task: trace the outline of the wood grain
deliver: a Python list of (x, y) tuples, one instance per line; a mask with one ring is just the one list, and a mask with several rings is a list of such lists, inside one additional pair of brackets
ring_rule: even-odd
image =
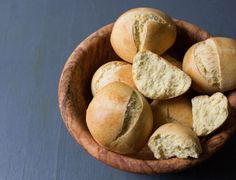
[[(236, 122), (234, 121), (236, 114), (233, 109), (231, 116), (223, 126), (213, 134), (201, 140), (203, 152), (199, 159), (182, 159), (174, 158), (167, 160), (156, 160), (146, 146), (145, 148), (138, 153), (131, 156), (120, 155), (107, 150), (100, 146), (94, 141), (87, 128), (85, 118), (87, 107), (92, 98), (90, 87), (91, 77), (99, 66), (113, 59), (117, 59), (118, 58), (112, 49), (110, 42), (110, 35), (113, 25), (111, 24), (100, 29), (91, 35), (86, 39), (73, 51), (65, 65), (60, 78), (58, 94), (59, 105), (64, 122), (69, 132), (80, 145), (93, 156), (97, 159), (116, 168), (127, 171), (138, 173), (145, 173), (149, 174), (154, 173), (164, 173), (180, 171), (196, 165), (200, 163), (208, 158), (224, 145), (226, 141), (236, 129)], [(193, 44), (201, 40), (207, 39), (210, 35), (196, 26), (180, 20), (175, 20), (178, 31), (178, 37), (175, 44), (168, 52), (179, 59), (182, 59), (185, 51)]]

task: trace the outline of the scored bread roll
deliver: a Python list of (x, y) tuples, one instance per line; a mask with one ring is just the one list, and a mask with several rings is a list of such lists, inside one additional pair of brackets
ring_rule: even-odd
[(151, 104), (151, 106), (153, 114), (153, 129), (157, 129), (160, 126), (167, 123), (173, 122), (177, 122), (190, 128), (192, 128), (192, 109), (191, 102), (187, 97), (183, 95), (172, 99), (160, 101), (154, 100)]
[(121, 15), (116, 21), (113, 27), (111, 35), (111, 44), (115, 52), (123, 59), (127, 61), (132, 63), (133, 58), (138, 51), (149, 50), (158, 54), (162, 54), (169, 48), (172, 46), (176, 38), (176, 27), (174, 23), (171, 18), (164, 13), (156, 9), (148, 8), (136, 8), (128, 11)]
[(193, 82), (193, 88), (197, 91), (203, 93), (208, 93), (208, 94), (216, 92), (223, 92), (234, 89), (236, 88), (236, 41), (232, 39), (228, 38), (220, 37), (213, 37), (195, 44), (188, 50), (184, 57), (183, 64), (183, 70), (192, 78)]
[(228, 100), (227, 99), (222, 93), (218, 92), (209, 97), (208, 95), (197, 96), (192, 99), (192, 103), (193, 123), (193, 129), (197, 134), (199, 136), (205, 136), (211, 133), (220, 127), (226, 120), (229, 114)]
[(178, 123), (168, 123), (159, 127), (153, 134), (150, 138), (148, 142), (148, 145), (150, 149), (154, 154), (155, 158), (160, 159), (168, 159), (172, 157), (185, 158), (191, 157), (196, 158), (198, 158), (200, 153), (202, 152), (201, 145), (199, 140), (195, 132), (194, 132), (189, 128)]
[(139, 151), (147, 142), (152, 129), (153, 122), (153, 118), (150, 106), (147, 102), (145, 98), (137, 91), (125, 84), (120, 82), (114, 82), (109, 84), (103, 88), (95, 95), (93, 99), (90, 103), (87, 110), (86, 115), (86, 120), (88, 128), (91, 134), (96, 141), (105, 148), (118, 153), (123, 154), (130, 154)]
[(134, 82), (138, 90), (145, 96), (152, 99), (156, 99), (161, 100), (173, 98), (179, 96), (184, 93), (190, 88), (191, 84), (191, 80), (189, 76), (178, 68), (174, 66), (170, 63), (161, 57), (149, 51), (144, 51), (136, 54), (132, 67), (132, 73)]
[(112, 61), (105, 64), (98, 68), (98, 69), (93, 76), (92, 80), (91, 85), (92, 94), (94, 95), (102, 88), (109, 83), (117, 81), (122, 82), (132, 87), (133, 88), (135, 88), (135, 85), (132, 78), (132, 68), (131, 64), (121, 61)]

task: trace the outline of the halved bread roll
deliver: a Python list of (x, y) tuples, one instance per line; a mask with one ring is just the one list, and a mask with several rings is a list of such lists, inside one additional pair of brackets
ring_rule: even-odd
[(167, 123), (173, 122), (177, 122), (190, 128), (192, 128), (192, 111), (191, 100), (187, 98), (187, 97), (183, 95), (172, 99), (160, 101), (154, 100), (151, 104), (151, 106), (153, 114), (153, 128), (156, 129), (160, 126)]
[(152, 130), (153, 122), (153, 118), (150, 106), (147, 102), (145, 98), (137, 91), (125, 84), (120, 82), (114, 82), (109, 84), (100, 90), (94, 97), (90, 103), (87, 110), (86, 115), (86, 120), (88, 128), (90, 132), (93, 137), (99, 144), (108, 149), (115, 152), (122, 154), (128, 154), (136, 152), (142, 148), (147, 142), (149, 137)]
[(149, 50), (158, 54), (162, 54), (169, 48), (172, 46), (176, 38), (176, 27), (174, 23), (170, 17), (161, 11), (156, 9), (150, 8), (136, 8), (128, 11), (121, 15), (116, 21), (113, 28), (111, 35), (111, 44), (115, 52), (123, 59), (127, 61), (132, 63), (133, 58), (138, 51)]
[(185, 73), (161, 57), (149, 51), (144, 51), (136, 54), (132, 67), (132, 71), (133, 79), (138, 90), (145, 96), (152, 99), (156, 99), (160, 100), (172, 98), (179, 96), (184, 93), (190, 88), (191, 84), (191, 80), (189, 76)]
[(149, 147), (154, 154), (155, 158), (160, 159), (167, 159), (172, 157), (185, 158), (191, 157), (196, 158), (198, 158), (200, 153), (202, 152), (201, 145), (199, 140), (195, 132), (194, 132), (189, 128), (178, 123), (168, 123), (159, 127), (150, 138), (148, 144)]
[(116, 82), (117, 81), (122, 82), (132, 87), (133, 88), (135, 88), (135, 85), (132, 78), (132, 69), (131, 64), (121, 61), (111, 61), (99, 67), (93, 76), (92, 80), (91, 85), (92, 94), (94, 95), (102, 88), (108, 84), (112, 82)]
[(203, 136), (207, 135), (211, 133), (220, 127), (226, 120), (229, 114), (228, 100), (227, 99), (222, 93), (218, 92), (209, 97), (209, 96), (206, 95), (194, 97), (192, 100), (192, 104), (193, 122), (193, 129), (197, 134), (199, 136)]
[(210, 94), (216, 92), (223, 92), (234, 89), (236, 88), (236, 41), (232, 39), (228, 38), (220, 37), (213, 37), (195, 44), (188, 50), (184, 57), (183, 64), (183, 70), (192, 78), (193, 82), (193, 88), (197, 91), (202, 93), (206, 93)]

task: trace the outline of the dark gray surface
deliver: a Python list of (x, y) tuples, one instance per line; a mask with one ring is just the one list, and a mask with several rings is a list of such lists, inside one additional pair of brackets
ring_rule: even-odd
[(95, 179), (175, 179), (236, 179), (235, 167), (236, 163), (236, 135), (229, 140), (225, 147), (216, 154), (211, 159), (199, 166), (180, 173), (164, 175), (154, 175), (150, 176), (133, 174), (120, 171), (103, 164), (92, 157), (77, 144), (68, 133), (62, 122), (58, 108), (57, 95), (58, 79), (66, 59), (77, 44), (97, 29), (115, 20), (116, 17), (129, 8), (143, 6), (155, 7), (167, 12), (174, 17), (186, 20), (198, 25), (212, 34), (236, 38), (236, 13), (234, 0), (223, 1), (219, 0), (197, 0), (193, 1), (185, 0), (163, 0), (157, 1), (149, 0), (45, 0), (0, 0), (0, 127), (0, 180), (46, 180), (56, 179), (60, 180)]

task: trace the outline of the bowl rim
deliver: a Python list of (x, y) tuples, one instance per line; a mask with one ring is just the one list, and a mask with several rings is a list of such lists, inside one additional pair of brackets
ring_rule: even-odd
[[(99, 29), (90, 35), (75, 48), (67, 60), (62, 71), (59, 81), (58, 91), (58, 95), (59, 107), (63, 121), (66, 127), (71, 135), (75, 140), (79, 144), (92, 156), (106, 164), (118, 169), (126, 171), (135, 173), (150, 174), (167, 173), (180, 171), (189, 168), (198, 164), (207, 159), (219, 149), (223, 146), (226, 141), (236, 129), (236, 123), (226, 128), (228, 129), (219, 131), (213, 138), (214, 148), (208, 147), (205, 149), (205, 153), (201, 155), (199, 159), (185, 159), (173, 158), (166, 160), (153, 160), (137, 159), (132, 157), (119, 154), (107, 150), (102, 147), (95, 142), (89, 132), (84, 132), (87, 131), (81, 128), (79, 133), (74, 130), (73, 118), (76, 116), (71, 111), (71, 107), (70, 98), (67, 94), (69, 91), (70, 85), (70, 81), (64, 77), (70, 75), (71, 77), (71, 72), (68, 71), (69, 68), (76, 63), (78, 57), (77, 54), (84, 45), (88, 44), (90, 40), (103, 33), (107, 31), (111, 31), (113, 24), (113, 22)], [(203, 33), (207, 38), (211, 35), (197, 26), (187, 22), (183, 20), (174, 19), (175, 22), (177, 22), (183, 26), (194, 29), (197, 32)], [(216, 140), (220, 138), (222, 140), (219, 142)]]

